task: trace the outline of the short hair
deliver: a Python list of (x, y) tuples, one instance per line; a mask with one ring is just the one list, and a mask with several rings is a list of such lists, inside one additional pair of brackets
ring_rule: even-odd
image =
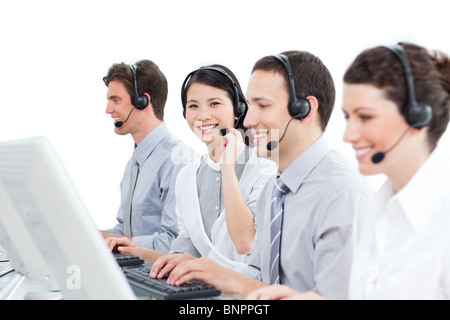
[[(335, 88), (333, 79), (328, 69), (318, 57), (306, 51), (302, 51), (292, 50), (281, 53), (287, 57), (292, 70), (296, 92), (296, 96), (315, 96), (319, 104), (318, 110), (320, 118), (320, 124), (322, 131), (325, 131), (334, 107), (335, 97)], [(290, 84), (288, 74), (282, 63), (272, 56), (266, 56), (257, 61), (254, 66), (252, 72), (259, 70), (274, 71), (283, 75), (285, 80), (286, 89), (291, 95)]]
[[(164, 118), (164, 109), (168, 94), (168, 86), (167, 79), (156, 64), (149, 60), (140, 60), (135, 64), (136, 68), (136, 73), (138, 92), (140, 94), (147, 93), (150, 95), (154, 113), (158, 119), (163, 120)], [(111, 81), (120, 81), (125, 87), (133, 102), (134, 96), (134, 80), (132, 71), (129, 65), (122, 62), (114, 64), (110, 67), (107, 74), (103, 79), (106, 86), (108, 86)]]

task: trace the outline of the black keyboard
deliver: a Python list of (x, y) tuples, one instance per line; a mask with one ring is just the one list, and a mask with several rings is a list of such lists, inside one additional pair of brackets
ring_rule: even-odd
[(221, 292), (212, 286), (198, 280), (192, 280), (179, 286), (173, 286), (166, 283), (168, 275), (161, 279), (154, 279), (149, 277), (150, 269), (149, 267), (139, 267), (141, 268), (125, 269), (123, 271), (130, 285), (157, 299), (169, 300), (196, 299), (209, 298), (219, 296)]
[(137, 266), (144, 264), (145, 261), (136, 256), (124, 253), (117, 252), (113, 252), (113, 255), (116, 261), (119, 265), (120, 267)]

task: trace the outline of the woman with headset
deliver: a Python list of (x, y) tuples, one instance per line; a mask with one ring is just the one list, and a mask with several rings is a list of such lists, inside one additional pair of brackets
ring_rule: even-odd
[[(450, 299), (450, 190), (449, 145), (437, 144), (449, 124), (450, 100), (450, 57), (439, 51), (430, 52), (421, 46), (406, 43), (391, 47), (377, 47), (363, 51), (348, 68), (344, 76), (343, 110), (348, 123), (343, 139), (353, 145), (361, 174), (370, 175), (384, 173), (388, 178), (376, 195), (377, 210), (374, 221), (368, 225), (355, 255), (350, 283), (349, 297), (355, 299)], [(264, 288), (249, 295), (249, 299), (322, 298), (317, 292), (299, 293), (285, 286), (273, 286)]]
[(191, 130), (206, 145), (208, 153), (201, 157), (200, 162), (187, 165), (178, 174), (176, 185), (176, 207), (179, 231), (178, 237), (173, 241), (169, 255), (163, 255), (153, 250), (142, 248), (125, 239), (107, 239), (111, 248), (118, 247), (119, 251), (136, 255), (162, 268), (161, 277), (183, 260), (206, 256), (230, 269), (234, 269), (249, 261), (255, 231), (253, 214), (259, 194), (267, 181), (277, 170), (274, 162), (262, 158), (258, 158), (254, 149), (248, 145), (243, 122), (248, 107), (237, 79), (229, 69), (221, 65), (211, 65), (191, 72), (184, 81), (181, 94), (184, 115)]

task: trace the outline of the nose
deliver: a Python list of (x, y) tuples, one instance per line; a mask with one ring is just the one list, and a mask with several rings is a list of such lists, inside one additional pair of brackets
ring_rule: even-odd
[(347, 124), (344, 133), (343, 140), (348, 143), (353, 143), (357, 142), (360, 137), (359, 129), (357, 125), (352, 121), (349, 119), (347, 122)]
[(107, 105), (105, 112), (107, 114), (112, 114), (113, 110), (114, 111), (113, 107), (112, 107), (110, 102), (108, 102)]
[(256, 115), (255, 108), (253, 108), (249, 106), (249, 107), (243, 122), (244, 126), (248, 128), (255, 127), (258, 125), (257, 117)]
[(200, 107), (198, 108), (197, 119), (195, 120), (200, 121), (205, 121), (211, 119), (211, 115), (208, 109), (206, 108), (202, 108)]

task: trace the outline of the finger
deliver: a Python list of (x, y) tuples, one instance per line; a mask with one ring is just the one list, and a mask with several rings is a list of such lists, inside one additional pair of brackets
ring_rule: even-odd
[(159, 274), (160, 270), (166, 263), (167, 259), (167, 255), (165, 255), (160, 257), (152, 264), (152, 265), (150, 273), (150, 277), (155, 278)]
[(112, 238), (109, 238), (105, 239), (105, 241), (110, 250), (113, 251), (115, 247), (116, 243), (115, 245), (115, 240)]
[(177, 259), (177, 255), (166, 255), (157, 259), (153, 265), (151, 269), (151, 271), (150, 276), (154, 278), (162, 278), (168, 273), (172, 271), (172, 269), (177, 265), (173, 262)]
[(177, 266), (171, 273), (168, 279), (168, 283), (174, 285), (179, 285), (193, 279), (194, 275), (199, 273), (203, 270), (201, 265), (198, 259), (195, 260), (181, 261)]
[(169, 272), (170, 274), (175, 267), (176, 269), (177, 264), (173, 261), (169, 261), (159, 272), (158, 276), (156, 276), (160, 279), (164, 278)]
[(229, 128), (229, 132), (233, 134), (234, 136), (238, 137), (242, 137), (241, 131), (235, 128)]
[(194, 269), (195, 265), (187, 262), (183, 262), (178, 265), (171, 273), (168, 279), (168, 284), (175, 285), (180, 285), (194, 279), (194, 273), (196, 270)]
[(192, 280), (196, 280), (194, 279), (200, 280), (199, 278), (199, 274), (196, 272), (190, 272), (186, 273), (180, 277), (178, 277), (175, 281), (174, 279), (173, 285), (178, 286), (179, 286)]
[(117, 251), (118, 251), (122, 253), (134, 255), (138, 255), (136, 253), (137, 249), (133, 247), (119, 246), (117, 247)]

